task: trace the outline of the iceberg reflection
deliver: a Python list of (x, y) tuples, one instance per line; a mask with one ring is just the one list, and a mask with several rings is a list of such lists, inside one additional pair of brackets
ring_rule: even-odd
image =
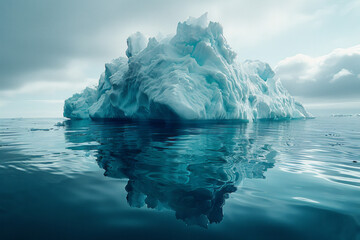
[(223, 206), (230, 193), (235, 192), (244, 178), (264, 178), (264, 171), (274, 166), (274, 159), (277, 153), (270, 144), (264, 144), (267, 131), (262, 131), (260, 141), (255, 125), (241, 123), (235, 124), (218, 123), (214, 124), (195, 123), (189, 124), (174, 124), (154, 122), (109, 122), (67, 121), (65, 134), (66, 140), (74, 145), (76, 149), (88, 149), (87, 143), (97, 141), (97, 145), (91, 144), (91, 148), (97, 152), (95, 156), (99, 166), (105, 170), (104, 176), (129, 180), (126, 186), (128, 204), (134, 207), (146, 207), (156, 209), (170, 209), (174, 211), (177, 218), (191, 225), (195, 224), (205, 227), (210, 223), (220, 223), (223, 218)]

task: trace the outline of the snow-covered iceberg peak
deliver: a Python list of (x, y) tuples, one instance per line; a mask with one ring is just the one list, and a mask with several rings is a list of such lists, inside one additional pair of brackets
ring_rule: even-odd
[(235, 61), (236, 53), (231, 49), (223, 35), (223, 30), (221, 24), (207, 21), (207, 13), (199, 18), (190, 18), (186, 21), (178, 24), (176, 35), (171, 38), (160, 40), (153, 38), (146, 39), (141, 33), (135, 33), (127, 39), (128, 48), (126, 52), (127, 58), (121, 57), (105, 65), (105, 72), (101, 75), (97, 89), (92, 92), (88, 89), (81, 94), (77, 94), (65, 101), (64, 116), (71, 118), (121, 118), (144, 119), (240, 119), (244, 120), (298, 118), (304, 118), (309, 116), (304, 107), (293, 99), (283, 87), (274, 72), (268, 64), (258, 61), (252, 61), (248, 60), (241, 64)]
[(126, 51), (126, 56), (128, 57), (132, 57), (132, 56), (137, 54), (147, 47), (147, 40), (145, 36), (142, 33), (138, 32), (128, 37), (127, 41), (127, 45), (128, 47)]

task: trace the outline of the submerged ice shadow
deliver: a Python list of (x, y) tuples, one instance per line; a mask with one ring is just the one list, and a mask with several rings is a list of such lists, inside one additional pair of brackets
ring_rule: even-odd
[(190, 123), (186, 124), (149, 122), (107, 122), (67, 121), (66, 126), (65, 137), (69, 143), (83, 144), (83, 150), (89, 150), (86, 143), (95, 141), (99, 143), (95, 148), (98, 165), (105, 170), (104, 176), (129, 180), (126, 186), (128, 204), (133, 207), (146, 207), (156, 209), (170, 209), (174, 211), (177, 219), (181, 219), (188, 224), (206, 227), (210, 223), (220, 223), (223, 218), (223, 206), (230, 193), (235, 192), (244, 178), (265, 178), (264, 173), (274, 165), (277, 152), (265, 141), (267, 133), (263, 128), (260, 135), (257, 129), (257, 125), (225, 123)]

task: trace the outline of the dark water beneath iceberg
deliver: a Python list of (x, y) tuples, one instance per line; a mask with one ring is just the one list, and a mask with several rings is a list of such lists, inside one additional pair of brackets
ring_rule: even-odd
[(360, 117), (331, 117), (308, 120), (248, 123), (230, 122), (163, 123), (155, 122), (107, 122), (67, 121), (64, 126), (54, 126), (58, 119), (0, 119), (0, 239), (228, 239), (360, 239)]

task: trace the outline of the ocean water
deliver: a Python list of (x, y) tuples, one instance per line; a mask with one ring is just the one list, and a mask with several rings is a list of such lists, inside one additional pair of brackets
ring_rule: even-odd
[(209, 122), (166, 123), (158, 122), (111, 122), (65, 121), (63, 126), (53, 126), (61, 119), (0, 119), (0, 239), (228, 239), (360, 239), (360, 116), (347, 117), (328, 117), (304, 120), (246, 123), (225, 121)]

